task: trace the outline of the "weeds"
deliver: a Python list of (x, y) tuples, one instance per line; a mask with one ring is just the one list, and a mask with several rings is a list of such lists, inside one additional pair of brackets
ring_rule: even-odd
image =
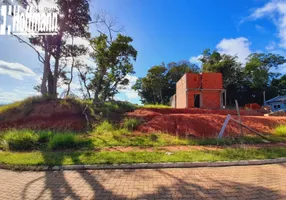
[(11, 150), (18, 151), (27, 150), (31, 150), (36, 149), (39, 136), (33, 132), (26, 130), (21, 131), (20, 135), (19, 132), (15, 130), (9, 130), (4, 136), (2, 140), (2, 146), (4, 150)]
[(15, 102), (11, 104), (4, 105), (0, 107), (0, 113), (9, 112), (23, 112), (24, 117), (25, 116), (28, 116), (32, 110), (32, 106), (35, 102), (36, 103), (41, 101), (46, 98), (44, 98), (40, 96), (33, 96), (35, 97), (30, 97), (25, 99), (25, 100), (17, 102)]
[(115, 129), (114, 125), (107, 121), (103, 121), (103, 122), (96, 126), (96, 128), (95, 132), (98, 133), (102, 133), (111, 131), (115, 130)]
[(136, 129), (138, 125), (139, 126), (141, 123), (142, 125), (142, 119), (132, 118), (124, 118), (123, 123), (123, 127), (126, 129), (131, 131)]
[(37, 131), (38, 137), (39, 135), (38, 142), (43, 143), (44, 143), (48, 142), (53, 133), (51, 132), (53, 131), (39, 131), (38, 133)]
[(136, 106), (135, 105), (129, 102), (119, 101), (115, 101), (111, 102), (105, 102), (101, 108), (104, 109), (105, 109), (111, 112), (117, 112), (121, 113), (134, 111), (132, 110), (136, 109)]
[(64, 134), (56, 134), (52, 136), (48, 144), (48, 147), (53, 150), (66, 149), (77, 148), (76, 136), (74, 134), (70, 133), (66, 133)]
[(275, 135), (285, 137), (286, 135), (286, 125), (281, 125), (276, 128), (275, 129), (274, 133)]

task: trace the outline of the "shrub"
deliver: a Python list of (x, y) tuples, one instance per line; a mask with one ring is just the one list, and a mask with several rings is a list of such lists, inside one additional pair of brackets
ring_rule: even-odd
[(142, 120), (141, 119), (133, 118), (124, 118), (123, 123), (123, 127), (129, 130), (135, 130), (137, 127), (138, 126), (142, 123)]
[(274, 133), (275, 135), (280, 136), (286, 136), (286, 125), (281, 125), (277, 127), (276, 126)]
[(48, 147), (53, 150), (64, 149), (76, 148), (77, 146), (76, 136), (74, 134), (70, 133), (66, 133), (64, 134), (54, 134), (50, 139), (49, 144), (48, 142)]
[(48, 142), (51, 136), (52, 136), (52, 132), (50, 131), (39, 131), (41, 132), (37, 132), (38, 136), (39, 136), (38, 141), (38, 142), (43, 143), (44, 143)]
[(98, 133), (102, 133), (112, 131), (115, 129), (113, 125), (114, 124), (112, 124), (107, 121), (103, 121), (103, 122), (96, 126), (96, 132)]
[(4, 135), (2, 145), (3, 149), (8, 150), (13, 150), (17, 151), (26, 150), (31, 150), (36, 148), (39, 137), (38, 135), (31, 131), (25, 130), (18, 131), (14, 130), (10, 130), (12, 131), (9, 131)]
[(119, 101), (115, 101), (111, 102), (105, 102), (102, 108), (101, 109), (106, 111), (117, 112), (121, 113), (128, 112), (132, 111), (136, 109), (136, 105), (133, 104), (129, 102)]
[(154, 142), (158, 141), (158, 135), (157, 135), (153, 133), (153, 134), (150, 135), (150, 138), (152, 142)]

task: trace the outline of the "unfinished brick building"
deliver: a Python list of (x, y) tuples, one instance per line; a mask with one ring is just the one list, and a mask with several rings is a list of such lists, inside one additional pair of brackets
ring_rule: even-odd
[(222, 73), (203, 73), (199, 74), (191, 73), (186, 73), (176, 84), (176, 93), (171, 99), (171, 106), (178, 108), (192, 108), (196, 107), (201, 108), (208, 108), (215, 109), (222, 108), (224, 104), (225, 100), (226, 92), (223, 88), (222, 77)]

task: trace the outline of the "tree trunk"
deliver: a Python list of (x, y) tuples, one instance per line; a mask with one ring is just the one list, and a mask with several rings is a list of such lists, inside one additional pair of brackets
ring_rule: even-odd
[[(73, 79), (73, 74), (74, 64), (75, 60), (73, 52), (73, 47), (72, 49), (72, 53), (71, 51), (72, 59), (71, 74), (70, 80), (68, 84), (68, 88), (67, 91), (66, 96), (69, 96), (70, 91), (70, 87)], [(74, 43), (74, 39), (72, 36), (72, 46)]]
[(42, 96), (46, 96), (48, 91), (47, 90), (47, 85), (48, 71), (48, 67), (50, 63), (50, 55), (48, 49), (49, 51), (48, 45), (48, 41), (46, 36), (43, 36), (44, 45), (45, 55), (44, 64), (43, 62), (44, 66), (44, 70), (42, 79), (41, 88), (41, 92)]
[(72, 57), (72, 63), (71, 70), (71, 74), (70, 81), (68, 83), (68, 87), (67, 91), (66, 96), (69, 96), (71, 83), (72, 83), (73, 77), (74, 62), (74, 57)]
[(63, 26), (65, 26), (66, 18), (64, 18), (61, 22), (60, 24), (59, 33), (57, 40), (58, 41), (56, 50), (55, 63), (54, 69), (53, 84), (53, 95), (51, 95), (55, 98), (57, 98), (57, 84), (59, 72), (59, 63), (61, 52), (62, 41), (63, 33)]
[(47, 71), (48, 75), (47, 73), (48, 81), (48, 92), (49, 96), (53, 96), (53, 92), (54, 94), (53, 89), (53, 76), (50, 66), (50, 62), (47, 67)]
[[(86, 74), (84, 74), (78, 69), (80, 68), (77, 68), (79, 73), (78, 77), (79, 76), (80, 83), (82, 80), (82, 82), (87, 93), (88, 99), (90, 100), (91, 99), (91, 95), (88, 87), (86, 81)], [(82, 91), (84, 96), (85, 96), (84, 91)]]
[(45, 58), (44, 65), (44, 69), (41, 85), (41, 92), (42, 96), (46, 96), (47, 94), (47, 82), (48, 70), (48, 66), (47, 66), (49, 61), (48, 58), (48, 54), (49, 53), (45, 52)]
[[(58, 79), (59, 67), (60, 54), (60, 50), (61, 44), (58, 44), (57, 47), (57, 54), (55, 60), (54, 72), (53, 79), (53, 91), (52, 96), (55, 98), (57, 98), (57, 83)], [(61, 39), (59, 39), (58, 42), (61, 43)]]
[(163, 104), (162, 89), (160, 87), (160, 92), (161, 104)]
[(101, 69), (100, 74), (100, 76), (97, 81), (96, 85), (95, 89), (96, 88), (94, 95), (93, 105), (94, 104), (98, 104), (96, 105), (100, 104), (99, 93), (100, 95), (101, 88), (101, 84), (103, 77), (103, 72)]

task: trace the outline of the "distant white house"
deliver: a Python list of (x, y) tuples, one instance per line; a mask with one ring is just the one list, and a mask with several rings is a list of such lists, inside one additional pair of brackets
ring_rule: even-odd
[(282, 110), (286, 111), (286, 95), (282, 96), (278, 96), (269, 100), (268, 99), (265, 103), (265, 105), (271, 106), (271, 110), (272, 112)]

